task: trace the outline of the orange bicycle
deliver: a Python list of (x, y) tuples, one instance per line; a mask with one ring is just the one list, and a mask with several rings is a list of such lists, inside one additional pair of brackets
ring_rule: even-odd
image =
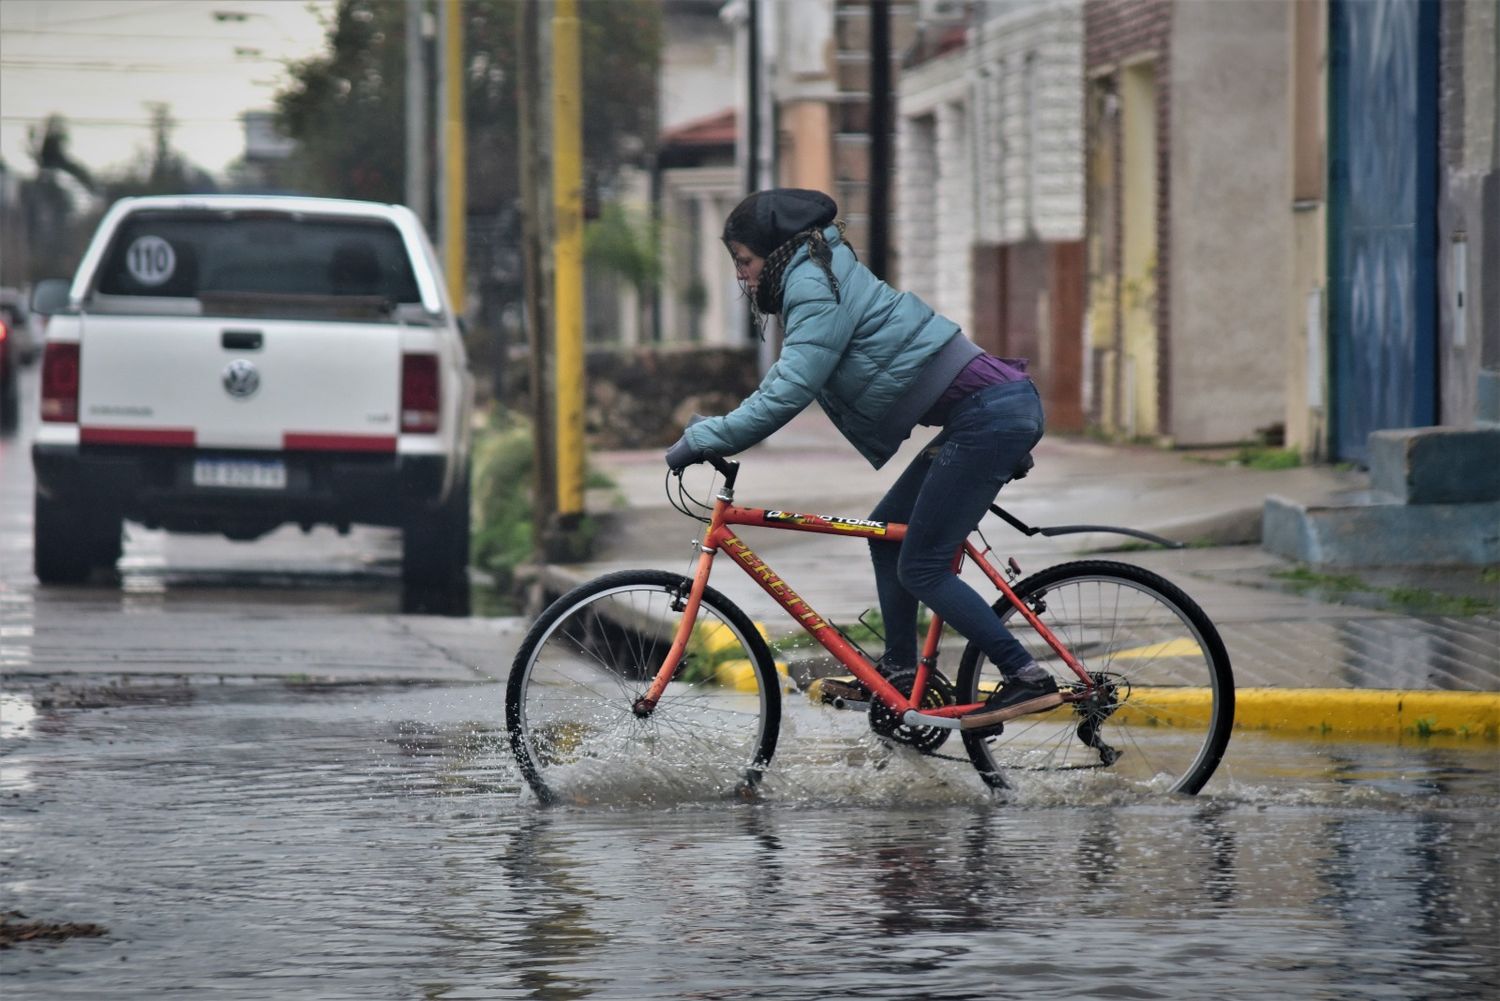
[[(970, 538), (955, 556), (955, 570), (970, 559), (1000, 592), (993, 610), (1060, 684), (1058, 707), (1008, 720), (985, 708), (985, 698), (1002, 683), (998, 672), (973, 643), (966, 644), (952, 680), (939, 669), (943, 623), (932, 617), (917, 668), (886, 677), (842, 629), (817, 612), (733, 531), (734, 525), (899, 542), (907, 526), (864, 519), (738, 506), (732, 499), (739, 463), (708, 456), (724, 481), (712, 505), (691, 498), (678, 475), (675, 507), (705, 524), (694, 577), (651, 569), (615, 572), (578, 586), (551, 603), (533, 624), (520, 646), (506, 685), (506, 726), (522, 775), (542, 802), (585, 800), (627, 778), (743, 792), (758, 784), (776, 751), (782, 713), (782, 682), (763, 631), (738, 607), (708, 584), (717, 553), (725, 552), (870, 693), (868, 701), (835, 700), (838, 708), (865, 710), (872, 730), (886, 741), (934, 756), (955, 732), (985, 784), (1005, 789), (1005, 773), (1020, 770), (1084, 770), (1166, 791), (1194, 794), (1209, 780), (1225, 752), (1234, 720), (1234, 690), (1228, 655), (1213, 622), (1180, 589), (1152, 571), (1120, 562), (1087, 559), (1054, 566), (1022, 579), (1014, 558), (1001, 570)], [(1135, 530), (1086, 525), (1033, 529), (993, 504), (990, 509), (1026, 535), (1114, 531), (1175, 545)]]

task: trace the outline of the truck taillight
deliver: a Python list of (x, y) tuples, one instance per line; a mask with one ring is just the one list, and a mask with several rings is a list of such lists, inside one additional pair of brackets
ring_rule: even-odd
[(406, 433), (435, 433), (439, 430), (440, 410), (440, 387), (437, 358), (434, 354), (404, 354), (403, 359), (401, 405), (401, 432)]
[(78, 418), (80, 375), (80, 351), (78, 342), (56, 342), (46, 344), (42, 367), (40, 412), (42, 420), (52, 422), (76, 422)]

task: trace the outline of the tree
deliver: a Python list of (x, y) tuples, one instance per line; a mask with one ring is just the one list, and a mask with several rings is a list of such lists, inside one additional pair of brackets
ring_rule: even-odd
[(29, 281), (70, 275), (84, 248), (97, 216), (94, 206), (95, 180), (86, 168), (72, 158), (69, 149), (69, 130), (65, 119), (59, 115), (49, 115), (40, 128), (33, 127), (28, 134), (28, 152), (35, 164), (35, 176), (20, 183), (18, 201), (22, 209), (22, 223), (27, 251)]
[[(381, 0), (340, 0), (329, 29), (327, 51), (291, 66), (292, 83), (276, 97), (280, 126), (298, 145), (288, 166), (288, 181), (310, 193), (401, 202), (404, 196), (405, 6)], [(652, 148), (655, 127), (656, 83), (661, 44), (660, 5), (654, 0), (612, 0), (580, 3), (584, 74), (584, 152), (587, 176), (595, 186), (607, 185), (619, 167)], [(495, 215), (513, 204), (518, 194), (516, 0), (466, 0), (460, 5), (464, 20), (468, 206), (470, 215)]]
[(158, 194), (192, 194), (216, 191), (217, 185), (211, 174), (193, 164), (179, 151), (172, 146), (171, 138), (177, 124), (167, 103), (154, 102), (149, 104), (152, 140), (149, 150), (139, 158), (134, 166), (107, 179), (102, 187), (110, 202), (122, 197)]

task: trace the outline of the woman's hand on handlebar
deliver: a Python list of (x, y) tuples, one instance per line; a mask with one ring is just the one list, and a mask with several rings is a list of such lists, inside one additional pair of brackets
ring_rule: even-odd
[(706, 453), (690, 442), (684, 434), (665, 454), (665, 461), (671, 471), (680, 474), (686, 467), (703, 461)]

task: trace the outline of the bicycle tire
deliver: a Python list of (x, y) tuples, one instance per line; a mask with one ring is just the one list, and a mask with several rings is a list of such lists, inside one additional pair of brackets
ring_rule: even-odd
[[(1081, 703), (1009, 721), (998, 735), (964, 734), (964, 744), (974, 766), (989, 786), (1004, 789), (1006, 772), (1086, 769), (1178, 793), (1197, 794), (1217, 769), (1230, 739), (1234, 716), (1234, 689), (1229, 657), (1217, 629), (1199, 606), (1175, 585), (1145, 568), (1111, 561), (1076, 561), (1048, 568), (1020, 581), (1013, 589), (1093, 675), (1111, 685), (1091, 707)], [(1004, 597), (993, 605), (1002, 621), (1061, 686), (1077, 682), (1077, 677)], [(1000, 680), (997, 670), (972, 642), (964, 650), (956, 682), (960, 702), (982, 701)], [(1106, 749), (1119, 755), (1110, 762)]]
[(518, 650), (506, 686), (506, 725), (510, 743), (523, 777), (542, 803), (595, 801), (610, 796), (698, 795), (710, 788), (741, 793), (757, 784), (774, 754), (780, 726), (781, 696), (775, 664), (763, 637), (743, 611), (714, 589), (705, 588), (693, 637), (675, 676), (650, 716), (638, 717), (633, 710), (671, 644), (680, 617), (674, 607), (691, 587), (691, 579), (667, 571), (618, 571), (577, 586), (553, 602), (532, 625)]

